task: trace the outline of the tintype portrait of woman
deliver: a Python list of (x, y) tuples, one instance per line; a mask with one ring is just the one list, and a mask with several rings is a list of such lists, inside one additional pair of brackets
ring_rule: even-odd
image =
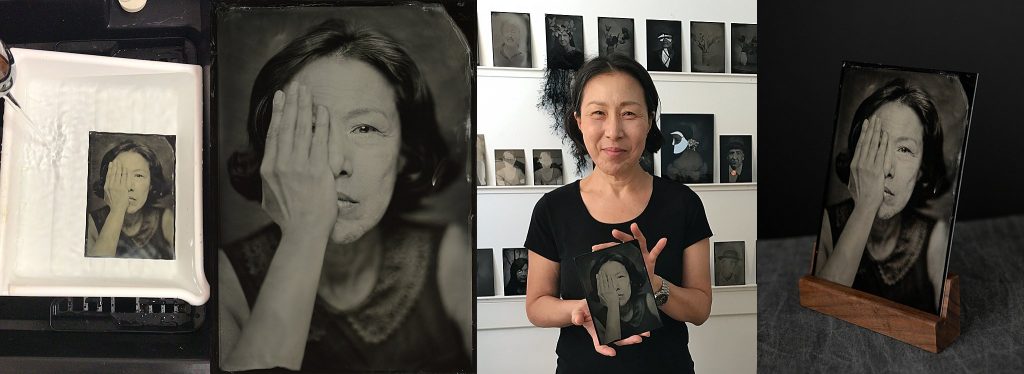
[(466, 36), (476, 34), (451, 18), (449, 11), (476, 12), (458, 5), (402, 4), (392, 6), (222, 9), (218, 16), (218, 85), (220, 177), (219, 186), (219, 284), (220, 368), (231, 371), (271, 368), (311, 371), (471, 371), (472, 251), (468, 234), (469, 155), (470, 53)]
[(627, 244), (580, 256), (575, 259), (579, 275), (586, 290), (594, 325), (601, 344), (607, 344), (637, 334), (652, 330), (662, 325), (649, 283), (645, 278), (646, 271), (639, 248), (631, 244)]
[(816, 276), (901, 303), (931, 313), (937, 313), (946, 273), (947, 258), (954, 219), (956, 196), (969, 123), (976, 75), (972, 74), (903, 69), (847, 63), (843, 70), (831, 168), (814, 267)]
[(105, 257), (170, 260), (175, 259), (174, 244), (174, 152), (173, 147), (174, 135), (151, 135), (90, 132), (90, 208), (86, 218), (86, 230), (85, 253), (87, 257)]

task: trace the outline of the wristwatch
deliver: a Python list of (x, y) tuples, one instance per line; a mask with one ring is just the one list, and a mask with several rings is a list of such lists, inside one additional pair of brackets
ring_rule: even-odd
[(661, 306), (668, 302), (669, 294), (669, 287), (668, 282), (663, 279), (665, 278), (658, 276), (662, 281), (662, 285), (660, 289), (654, 294), (656, 306)]

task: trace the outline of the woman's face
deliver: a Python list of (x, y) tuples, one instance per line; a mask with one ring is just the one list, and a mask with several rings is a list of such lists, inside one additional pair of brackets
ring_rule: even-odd
[(528, 273), (528, 263), (522, 266), (516, 273), (516, 277), (519, 281), (524, 283), (527, 281)]
[(923, 124), (913, 110), (901, 103), (888, 103), (881, 106), (874, 114), (882, 122), (882, 131), (889, 135), (889, 149), (885, 150), (891, 154), (891, 166), (884, 171), (884, 183), (883, 200), (876, 217), (882, 219), (889, 219), (902, 211), (911, 197), (915, 186), (921, 174), (920, 170), (923, 148)]
[(644, 150), (646, 137), (650, 129), (651, 124), (644, 98), (644, 92), (638, 81), (627, 74), (620, 72), (612, 72), (593, 77), (584, 85), (580, 112), (576, 116), (577, 123), (582, 133), (585, 146), (596, 168), (609, 175), (618, 175), (639, 167), (639, 160)]
[(502, 158), (503, 162), (505, 163), (505, 167), (513, 167), (514, 164), (516, 160), (515, 159), (514, 155), (510, 152), (504, 152)]
[(362, 61), (345, 58), (322, 58), (310, 63), (297, 74), (294, 80), (309, 87), (315, 105), (324, 105), (330, 114), (329, 164), (335, 178), (338, 213), (330, 238), (334, 244), (343, 244), (353, 242), (378, 224), (389, 206), (398, 172), (404, 161), (400, 155), (401, 126), (392, 85), (374, 68)]
[(123, 167), (127, 170), (129, 178), (128, 202), (127, 213), (136, 213), (144, 206), (147, 201), (151, 185), (151, 173), (149, 163), (139, 154), (135, 152), (129, 151), (121, 153), (115, 157), (113, 161), (119, 161)]
[(599, 274), (605, 274), (610, 275), (618, 297), (619, 306), (625, 306), (631, 296), (631, 287), (629, 275), (624, 265), (616, 261), (609, 261), (602, 265), (599, 270)]
[(551, 165), (553, 160), (551, 158), (550, 154), (546, 152), (542, 152), (539, 157), (538, 161), (544, 169), (545, 168), (549, 168)]

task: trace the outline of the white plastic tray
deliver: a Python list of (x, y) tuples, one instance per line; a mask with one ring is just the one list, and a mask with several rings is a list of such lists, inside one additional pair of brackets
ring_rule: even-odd
[[(17, 62), (17, 80), (12, 92), (34, 123), (30, 123), (8, 102), (5, 107), (2, 152), (0, 156), (0, 295), (23, 296), (78, 296), (178, 298), (197, 306), (208, 301), (210, 288), (203, 269), (202, 208), (202, 74), (199, 66), (20, 49), (11, 49)], [(84, 257), (87, 192), (89, 131), (175, 135), (175, 159), (174, 260), (162, 260)]]

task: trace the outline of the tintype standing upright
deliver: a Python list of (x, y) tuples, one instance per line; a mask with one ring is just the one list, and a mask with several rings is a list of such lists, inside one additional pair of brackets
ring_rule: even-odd
[(682, 37), (681, 21), (647, 20), (647, 69), (650, 71), (666, 71), (681, 72), (683, 64), (682, 45), (684, 41)]
[(952, 236), (960, 178), (977, 75), (973, 74), (845, 63), (842, 73), (832, 155), (820, 231), (815, 252), (813, 275), (931, 313), (937, 313), (946, 275), (948, 253)]
[(753, 159), (752, 146), (752, 135), (721, 135), (719, 144), (721, 156), (720, 163), (720, 183), (744, 183), (753, 182), (753, 172), (752, 163)]
[(661, 149), (661, 174), (664, 178), (683, 183), (713, 183), (714, 158), (714, 114), (662, 114), (660, 123), (665, 139)]
[(547, 64), (549, 69), (562, 69), (577, 70), (583, 63), (584, 58), (583, 29), (583, 20), (582, 16), (554, 15), (545, 15), (545, 29), (547, 49)]
[(530, 15), (523, 13), (512, 13), (492, 12), (491, 20), (492, 32), (492, 45), (494, 66), (501, 67), (515, 67), (528, 68), (532, 67), (532, 59), (530, 25)]
[(749, 24), (733, 23), (731, 31), (732, 47), (731, 46), (732, 73), (753, 74), (757, 74), (758, 58), (757, 47), (758, 43), (757, 34), (757, 24)]
[[(471, 95), (470, 49), (465, 40), (476, 35), (475, 30), (456, 27), (459, 19), (473, 18), (475, 9), (452, 5), (415, 4), (365, 7), (229, 7), (217, 12), (217, 94), (218, 119), (219, 180), (220, 368), (230, 371), (279, 367), (315, 371), (471, 371), (472, 251), (468, 235), (469, 209), (464, 201), (471, 188), (467, 165)], [(453, 21), (447, 11), (465, 12)]]
[(690, 38), (691, 42), (690, 48), (691, 52), (691, 71), (696, 72), (719, 73), (725, 73), (725, 44), (726, 44), (724, 23), (716, 22), (697, 22), (691, 22)]
[(635, 53), (635, 36), (633, 19), (627, 18), (618, 18), (598, 17), (598, 24), (599, 56), (606, 56), (615, 53), (622, 54), (634, 59)]

